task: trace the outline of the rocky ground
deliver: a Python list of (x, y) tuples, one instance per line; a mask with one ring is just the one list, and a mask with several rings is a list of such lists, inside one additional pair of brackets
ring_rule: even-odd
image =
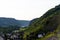
[(0, 40), (5, 40), (1, 37), (0, 35)]

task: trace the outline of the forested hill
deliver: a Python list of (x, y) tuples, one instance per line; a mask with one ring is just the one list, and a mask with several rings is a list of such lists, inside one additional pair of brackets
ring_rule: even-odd
[(24, 26), (28, 26), (30, 21), (26, 20), (17, 20), (13, 18), (10, 18), (0, 17), (0, 26), (4, 27), (13, 26), (20, 26), (20, 27)]
[[(60, 26), (60, 5), (57, 6), (47, 11), (44, 15), (39, 18), (37, 18), (31, 21), (29, 27), (25, 30), (24, 35), (24, 39), (27, 40), (53, 40), (51, 39), (55, 40), (59, 40), (58, 39), (60, 40), (59, 38), (60, 36), (57, 35), (60, 35), (59, 32), (60, 34), (60, 28), (59, 30)], [(44, 36), (41, 38), (39, 38), (38, 35), (41, 34)]]

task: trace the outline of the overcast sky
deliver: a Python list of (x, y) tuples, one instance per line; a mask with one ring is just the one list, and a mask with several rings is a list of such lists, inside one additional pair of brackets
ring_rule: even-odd
[(31, 20), (35, 18), (40, 17), (42, 15), (48, 10), (54, 7), (59, 4), (60, 4), (60, 0), (0, 0), (0, 17), (6, 17), (13, 18), (21, 20)]

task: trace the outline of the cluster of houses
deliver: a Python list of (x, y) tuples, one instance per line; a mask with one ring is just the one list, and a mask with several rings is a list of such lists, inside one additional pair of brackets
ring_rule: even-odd
[[(7, 33), (5, 34), (1, 32), (0, 35), (0, 40), (24, 40), (23, 37), (24, 32), (22, 30), (22, 32), (18, 30), (16, 30), (10, 33)], [(35, 38), (40, 38), (44, 36), (45, 34), (44, 33), (40, 33), (35, 36), (34, 37), (34, 33), (31, 33), (29, 37), (28, 36), (27, 34), (27, 40)]]
[(0, 33), (0, 40), (23, 40), (22, 35), (23, 37), (23, 32), (15, 31), (11, 32), (13, 33), (9, 33), (3, 34), (5, 33)]

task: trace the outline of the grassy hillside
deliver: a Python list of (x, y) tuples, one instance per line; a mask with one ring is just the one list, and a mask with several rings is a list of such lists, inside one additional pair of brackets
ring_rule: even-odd
[[(60, 34), (58, 34), (60, 31), (59, 27), (60, 28), (59, 24), (60, 26), (60, 5), (56, 6), (56, 7), (49, 10), (42, 16), (39, 18), (32, 20), (29, 26), (25, 31), (24, 29), (24, 37), (23, 35), (24, 40), (51, 40), (56, 38), (56, 40), (59, 39), (60, 35), (59, 37)], [(38, 34), (42, 34), (43, 36), (42, 38), (38, 38)], [(45, 35), (43, 35), (44, 33)]]

